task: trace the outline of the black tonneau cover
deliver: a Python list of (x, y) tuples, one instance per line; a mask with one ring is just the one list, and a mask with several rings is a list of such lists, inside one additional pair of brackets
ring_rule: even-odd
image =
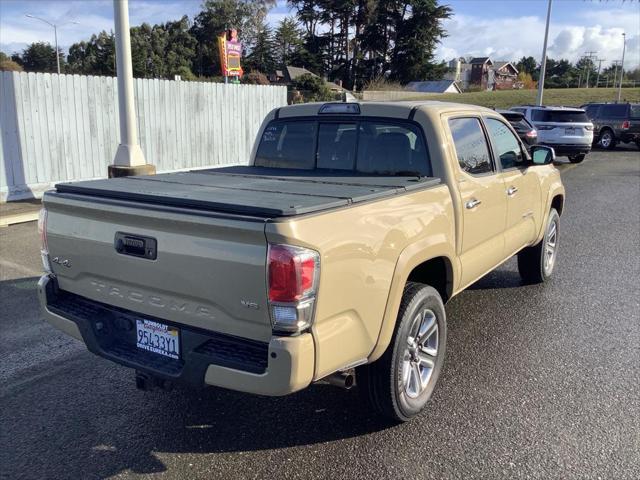
[(411, 176), (378, 176), (356, 175), (317, 170), (305, 171), (243, 166), (135, 177), (128, 177), (57, 184), (56, 188), (58, 192), (173, 206), (268, 217), (291, 216), (323, 210), (390, 196), (413, 190), (426, 188), (440, 183), (440, 179)]

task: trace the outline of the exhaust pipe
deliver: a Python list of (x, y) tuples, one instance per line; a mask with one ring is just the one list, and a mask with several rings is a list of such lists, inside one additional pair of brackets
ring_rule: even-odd
[(330, 375), (324, 379), (328, 383), (335, 386), (346, 389), (350, 389), (354, 386), (355, 382), (355, 377), (352, 371), (347, 372), (337, 372)]

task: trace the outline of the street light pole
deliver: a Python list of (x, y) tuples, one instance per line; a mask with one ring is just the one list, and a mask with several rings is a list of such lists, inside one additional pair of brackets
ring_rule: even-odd
[(547, 49), (548, 36), (552, 4), (552, 0), (548, 0), (548, 8), (546, 22), (544, 41), (543, 48), (541, 66), (536, 104), (541, 107), (543, 100), (543, 95), (545, 75), (546, 71)]
[(78, 22), (72, 21), (66, 22), (60, 25), (55, 24), (48, 21), (44, 19), (30, 14), (25, 14), (26, 17), (39, 20), (51, 26), (54, 30), (55, 52), (56, 56), (57, 72), (59, 74), (61, 73), (59, 57), (59, 51), (58, 44), (57, 31), (58, 27), (60, 27), (70, 23), (73, 24), (78, 24)]
[(619, 103), (621, 100), (621, 92), (623, 79), (624, 71), (624, 61), (626, 45), (626, 34), (622, 32), (623, 40), (623, 49), (620, 72), (621, 71), (619, 86), (618, 89), (617, 102)]
[(134, 93), (128, 6), (128, 0), (113, 0), (114, 12), (117, 73), (118, 97), (120, 128), (120, 143), (116, 152), (113, 165), (108, 166), (108, 177), (118, 177), (155, 174), (155, 166), (147, 164), (143, 153), (138, 141), (134, 100)]

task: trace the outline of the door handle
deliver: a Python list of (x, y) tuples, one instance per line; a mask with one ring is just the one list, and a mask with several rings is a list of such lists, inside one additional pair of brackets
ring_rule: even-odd
[(516, 194), (518, 190), (518, 188), (514, 186), (511, 186), (507, 191), (508, 196), (512, 196)]
[(472, 209), (481, 204), (481, 201), (474, 198), (475, 199), (469, 200), (471, 201), (466, 202), (465, 207), (468, 209)]

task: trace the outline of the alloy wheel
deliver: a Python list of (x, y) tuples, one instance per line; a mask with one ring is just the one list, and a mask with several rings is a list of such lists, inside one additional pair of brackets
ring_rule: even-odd
[(418, 398), (426, 389), (432, 376), (435, 367), (439, 344), (439, 335), (437, 318), (432, 310), (424, 309), (417, 314), (411, 326), (407, 340), (407, 344), (402, 361), (402, 381), (406, 395), (410, 398)]

